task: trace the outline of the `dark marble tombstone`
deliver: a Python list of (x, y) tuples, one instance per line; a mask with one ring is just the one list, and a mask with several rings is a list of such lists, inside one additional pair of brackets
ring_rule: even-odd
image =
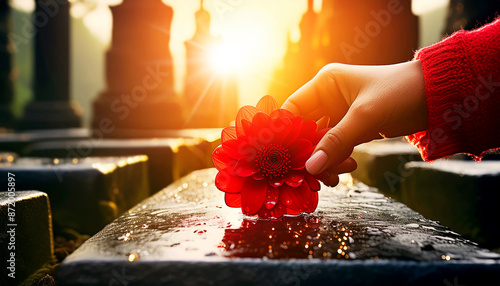
[[(111, 47), (106, 55), (106, 75), (107, 87), (105, 91), (98, 95), (93, 105), (93, 119), (92, 124), (94, 128), (102, 128), (103, 122), (120, 130), (125, 129), (132, 130), (153, 130), (150, 135), (154, 135), (154, 130), (181, 128), (183, 123), (182, 108), (179, 100), (173, 91), (173, 79), (172, 56), (169, 49), (171, 23), (173, 16), (173, 9), (165, 4), (160, 0), (144, 0), (140, 1), (126, 0), (121, 4), (111, 7), (113, 18), (113, 27)], [(114, 132), (110, 132), (106, 137), (113, 137)]]
[(79, 127), (81, 123), (80, 110), (70, 102), (70, 65), (69, 61), (70, 57), (69, 33), (70, 27), (69, 2), (65, 0), (36, 0), (35, 11), (33, 15), (33, 27), (35, 35), (34, 60), (34, 99), (25, 106), (24, 115), (16, 128), (21, 129), (49, 129)]
[[(19, 189), (13, 192), (6, 192), (0, 191), (0, 244), (1, 248), (0, 255), (0, 266), (2, 269), (0, 277), (0, 285), (22, 285), (23, 280), (48, 263), (53, 259), (53, 252), (52, 218), (48, 195), (38, 191), (22, 191)], [(8, 177), (15, 179), (11, 182), (17, 182), (15, 174)]]
[(210, 14), (203, 7), (203, 1), (200, 2), (200, 9), (195, 13), (196, 25), (196, 30), (193, 38), (185, 42), (186, 50), (186, 72), (184, 96), (187, 105), (185, 109), (189, 112), (185, 126), (192, 128), (204, 128), (225, 127), (235, 118), (237, 110), (237, 93), (236, 78), (234, 72), (228, 71), (218, 71), (211, 62), (211, 55), (220, 43), (220, 39), (213, 37), (210, 33), (210, 27), (211, 21)]

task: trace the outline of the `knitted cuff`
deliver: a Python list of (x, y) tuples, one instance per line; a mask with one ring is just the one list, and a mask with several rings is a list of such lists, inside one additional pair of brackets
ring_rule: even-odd
[[(488, 57), (494, 59), (495, 64), (499, 61), (498, 44), (491, 44), (491, 36), (496, 37), (495, 32), (484, 28), (473, 32), (460, 31), (448, 38), (434, 45), (424, 48), (417, 52), (414, 59), (421, 61), (424, 75), (426, 98), (426, 103), (428, 111), (428, 130), (407, 136), (407, 140), (419, 149), (423, 159), (427, 161), (458, 153), (469, 153), (479, 160), (483, 151), (493, 147), (498, 147), (491, 136), (497, 131), (491, 129), (499, 118), (487, 118), (491, 114), (497, 114), (489, 111), (494, 107), (488, 105), (494, 103), (498, 108), (498, 99), (490, 100), (494, 97), (482, 86), (489, 72), (490, 76), (492, 72), (488, 67), (490, 65)], [(499, 78), (497, 65), (495, 78)], [(498, 31), (498, 21), (496, 21), (496, 30)]]

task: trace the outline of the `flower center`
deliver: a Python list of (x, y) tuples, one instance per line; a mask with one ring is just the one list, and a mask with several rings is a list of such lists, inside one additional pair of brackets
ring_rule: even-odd
[(291, 167), (290, 155), (287, 148), (285, 148), (279, 144), (268, 144), (259, 150), (255, 159), (256, 168), (257, 168), (259, 172), (270, 179), (277, 177), (283, 177)]

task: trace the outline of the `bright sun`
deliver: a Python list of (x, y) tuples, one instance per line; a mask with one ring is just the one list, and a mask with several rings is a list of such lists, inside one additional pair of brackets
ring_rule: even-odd
[(223, 42), (212, 47), (209, 53), (209, 60), (211, 65), (216, 71), (224, 73), (229, 72), (235, 71), (244, 64), (243, 57), (241, 50), (235, 45), (229, 43)]

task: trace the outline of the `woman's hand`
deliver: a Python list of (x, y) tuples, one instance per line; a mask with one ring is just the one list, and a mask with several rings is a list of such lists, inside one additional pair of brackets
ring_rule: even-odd
[(312, 156), (306, 163), (306, 168), (311, 174), (319, 176), (326, 185), (335, 186), (338, 182), (338, 174), (353, 171), (356, 167), (356, 163), (350, 156), (354, 147), (359, 144), (384, 137), (394, 137), (412, 134), (427, 129), (427, 109), (425, 99), (424, 79), (421, 65), (419, 61), (411, 61), (399, 64), (376, 66), (361, 66), (337, 64), (330, 64), (324, 67), (317, 75), (288, 98), (282, 107), (307, 119), (317, 120), (327, 114), (330, 118), (331, 128), (318, 144)]

